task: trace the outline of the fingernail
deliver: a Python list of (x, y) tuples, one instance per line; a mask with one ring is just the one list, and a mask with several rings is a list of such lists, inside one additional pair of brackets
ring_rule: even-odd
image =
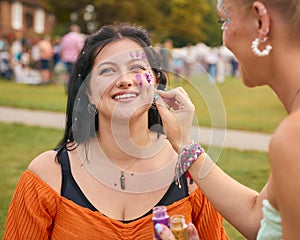
[(162, 224), (156, 223), (154, 227), (156, 232), (157, 232), (157, 234), (161, 235), (164, 229), (161, 225)]
[(154, 93), (154, 100), (152, 101), (156, 102), (159, 98), (157, 93)]

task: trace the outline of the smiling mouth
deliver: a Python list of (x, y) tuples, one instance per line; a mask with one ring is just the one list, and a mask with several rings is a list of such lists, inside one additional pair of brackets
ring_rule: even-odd
[(114, 96), (113, 99), (117, 100), (130, 99), (138, 97), (137, 96), (137, 94), (135, 94), (129, 93), (131, 94), (126, 94), (118, 95)]

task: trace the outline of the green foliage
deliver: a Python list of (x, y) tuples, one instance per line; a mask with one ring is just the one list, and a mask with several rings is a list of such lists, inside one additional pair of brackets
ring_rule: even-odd
[[(25, 126), (17, 124), (6, 124), (0, 123), (0, 130), (1, 134), (0, 143), (0, 150), (1, 154), (0, 163), (0, 191), (1, 195), (0, 202), (0, 239), (4, 238), (3, 237), (5, 222), (8, 208), (14, 189), (21, 174), (27, 167), (30, 162), (35, 156), (44, 151), (55, 147), (62, 134), (60, 130), (44, 128)], [(258, 191), (260, 190), (265, 183), (268, 177), (268, 168), (267, 154), (265, 153), (236, 151), (231, 149), (224, 149), (221, 154), (220, 160), (217, 163), (220, 167), (234, 178), (248, 186)], [(229, 235), (230, 239), (244, 239), (232, 226), (225, 221), (224, 224)]]
[(105, 24), (110, 24), (116, 22), (132, 22), (146, 27), (151, 32), (154, 42), (163, 42), (164, 39), (169, 38), (173, 40), (175, 47), (179, 47), (200, 42), (204, 42), (209, 45), (218, 45), (222, 42), (220, 40), (221, 32), (217, 22), (217, 17), (214, 4), (207, 0), (173, 0), (167, 1), (153, 0), (149, 1), (139, 0), (104, 0), (80, 1), (66, 0), (62, 1), (58, 0), (43, 0), (52, 8), (58, 22), (58, 27), (55, 34), (62, 34), (62, 29), (67, 29), (70, 19), (70, 14), (75, 11), (78, 15), (77, 23), (81, 26), (83, 32), (87, 32), (87, 25), (83, 17), (86, 5), (90, 4), (95, 7), (96, 18), (93, 22), (98, 25), (97, 28)]

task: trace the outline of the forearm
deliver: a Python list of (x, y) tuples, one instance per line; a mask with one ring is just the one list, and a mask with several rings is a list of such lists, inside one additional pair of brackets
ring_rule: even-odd
[(195, 162), (189, 167), (189, 172), (198, 186), (209, 200), (220, 213), (222, 215), (236, 228), (249, 239), (255, 239), (260, 223), (260, 219), (262, 218), (261, 207), (261, 202), (262, 198), (266, 198), (266, 194), (264, 190), (259, 194), (253, 190), (239, 183), (224, 172), (209, 158), (207, 154), (201, 154)]

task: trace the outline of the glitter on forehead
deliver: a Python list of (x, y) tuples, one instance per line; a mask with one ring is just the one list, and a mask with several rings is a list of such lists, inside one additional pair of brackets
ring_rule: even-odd
[(133, 59), (134, 58), (134, 54), (131, 52), (129, 53), (131, 58)]
[(136, 58), (140, 57), (140, 55), (139, 51), (136, 51)]

